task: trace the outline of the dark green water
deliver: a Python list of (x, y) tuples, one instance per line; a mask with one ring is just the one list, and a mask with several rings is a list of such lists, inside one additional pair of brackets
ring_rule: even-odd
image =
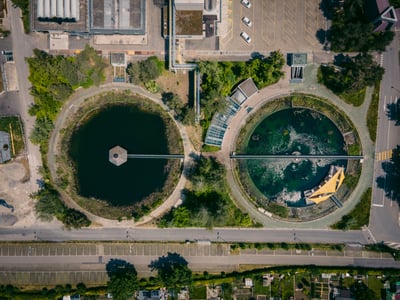
[[(342, 135), (333, 122), (320, 113), (307, 109), (285, 109), (268, 116), (254, 129), (247, 146), (246, 153), (251, 154), (291, 154), (295, 153), (320, 155), (325, 154), (346, 154), (344, 140)], [(285, 202), (291, 206), (301, 206), (305, 205), (302, 192), (318, 185), (326, 175), (331, 164), (346, 166), (346, 161), (342, 161), (325, 159), (309, 160), (279, 159), (249, 160), (245, 162), (251, 179), (259, 191), (270, 199)]]
[(127, 105), (116, 105), (104, 109), (93, 116), (76, 130), (71, 139), (70, 157), (74, 161), (77, 172), (77, 184), (80, 195), (104, 200), (115, 206), (128, 206), (138, 202), (153, 192), (161, 189), (165, 183), (166, 175), (164, 168), (168, 161), (164, 159), (130, 159), (124, 164), (117, 167), (109, 162), (109, 150), (116, 145), (123, 147), (131, 154), (164, 154), (168, 153), (164, 122), (160, 116), (138, 110), (136, 107)]

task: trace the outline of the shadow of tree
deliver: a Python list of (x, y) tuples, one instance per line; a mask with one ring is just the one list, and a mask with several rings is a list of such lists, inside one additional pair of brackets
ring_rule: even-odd
[(324, 17), (329, 20), (331, 20), (333, 16), (333, 7), (334, 9), (333, 1), (329, 0), (322, 0), (320, 3), (319, 8), (323, 13)]
[(326, 37), (327, 31), (321, 28), (317, 31), (316, 32), (316, 37), (320, 44), (323, 45), (325, 44), (327, 40)]
[(400, 205), (400, 149), (400, 145), (398, 145), (397, 148), (393, 149), (392, 157), (390, 161), (386, 161), (382, 163), (382, 168), (386, 174), (377, 178), (376, 180), (378, 188), (383, 189), (385, 193), (386, 197), (394, 201), (397, 201)]
[(175, 288), (185, 286), (191, 283), (192, 276), (192, 272), (188, 267), (188, 263), (184, 257), (177, 253), (168, 252), (166, 256), (161, 256), (156, 260), (150, 261), (149, 268), (153, 271), (157, 270), (157, 278), (159, 282), (168, 288)]
[(386, 115), (388, 116), (389, 120), (395, 121), (395, 126), (399, 126), (400, 124), (400, 102), (396, 103), (393, 103), (387, 104), (387, 108)]
[(109, 277), (111, 278), (115, 276), (125, 275), (127, 273), (132, 273), (137, 274), (135, 267), (130, 263), (124, 260), (118, 259), (112, 259), (107, 263), (106, 268), (106, 270)]

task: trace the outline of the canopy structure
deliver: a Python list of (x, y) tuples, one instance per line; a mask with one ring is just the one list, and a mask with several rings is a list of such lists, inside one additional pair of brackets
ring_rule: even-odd
[(321, 184), (317, 187), (313, 189), (304, 192), (306, 199), (313, 202), (317, 204), (328, 199), (335, 194), (342, 184), (345, 177), (344, 172), (344, 168), (332, 165), (331, 166), (327, 176)]

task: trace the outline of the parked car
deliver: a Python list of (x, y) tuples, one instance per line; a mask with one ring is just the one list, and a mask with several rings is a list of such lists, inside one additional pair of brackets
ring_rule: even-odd
[(247, 17), (243, 17), (242, 20), (243, 23), (249, 27), (253, 26), (252, 25), (252, 21)]
[(240, 0), (241, 4), (247, 8), (250, 8), (251, 7), (251, 3), (247, 0), (241, 0), (241, 2)]
[(245, 32), (241, 32), (240, 35), (247, 43), (250, 43), (251, 41), (251, 39), (249, 35)]

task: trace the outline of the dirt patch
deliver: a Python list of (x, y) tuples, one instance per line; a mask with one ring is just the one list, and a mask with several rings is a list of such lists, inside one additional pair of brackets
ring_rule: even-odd
[(30, 183), (25, 179), (30, 177), (26, 167), (25, 168), (26, 159), (13, 161), (6, 164), (0, 165), (0, 198), (13, 208), (1, 207), (0, 214), (1, 214), (0, 223), (4, 226), (10, 226), (21, 221), (25, 225), (36, 223), (36, 219), (34, 211), (34, 203), (30, 196), (33, 190), (33, 189)]
[(189, 103), (189, 72), (179, 72), (175, 73), (171, 72), (164, 72), (162, 76), (161, 76), (155, 81), (159, 84), (163, 92), (171, 92), (179, 96), (183, 103)]
[(186, 128), (190, 141), (195, 149), (196, 150), (200, 152), (203, 144), (202, 137), (202, 130), (201, 126), (187, 126)]

